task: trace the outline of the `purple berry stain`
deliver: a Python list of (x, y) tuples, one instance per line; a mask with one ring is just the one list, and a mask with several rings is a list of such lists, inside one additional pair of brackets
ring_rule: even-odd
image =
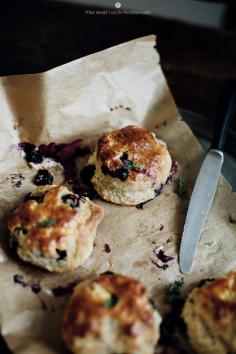
[(111, 252), (111, 249), (108, 243), (105, 243), (104, 246), (104, 252), (109, 253)]

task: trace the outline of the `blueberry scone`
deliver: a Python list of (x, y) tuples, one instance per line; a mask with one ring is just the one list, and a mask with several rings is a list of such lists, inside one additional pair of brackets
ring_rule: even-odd
[(183, 317), (187, 327), (188, 336), (193, 347), (198, 354), (231, 354), (236, 353), (236, 272), (232, 272), (227, 275), (216, 280), (207, 282), (204, 286), (194, 289), (188, 297), (183, 310)]
[(78, 354), (150, 354), (154, 354), (154, 348), (159, 338), (159, 329), (161, 318), (158, 312), (154, 308), (148, 297), (147, 292), (143, 285), (138, 280), (119, 274), (106, 273), (86, 280), (77, 285), (67, 307), (64, 315), (62, 331), (64, 339), (68, 347), (73, 353)]
[(88, 162), (88, 166), (95, 165), (95, 172), (91, 180), (94, 188), (101, 197), (106, 200), (117, 204), (128, 205), (136, 205), (152, 199), (156, 196), (157, 192), (166, 181), (170, 173), (172, 160), (164, 142), (156, 138), (154, 134), (141, 127), (135, 126), (126, 126), (125, 128), (104, 134), (99, 140), (94, 153), (90, 158)]
[(61, 272), (74, 269), (85, 262), (91, 254), (97, 227), (103, 217), (103, 209), (86, 198), (72, 193), (64, 186), (47, 185), (38, 188), (31, 193), (26, 199), (26, 201), (17, 208), (10, 217), (8, 221), (8, 227), (10, 234), (10, 244), (15, 246), (19, 257), (25, 261), (46, 269), (50, 271)]

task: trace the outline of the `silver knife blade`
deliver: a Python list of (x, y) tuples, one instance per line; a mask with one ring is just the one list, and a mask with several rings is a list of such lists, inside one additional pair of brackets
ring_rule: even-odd
[(190, 200), (183, 232), (180, 248), (180, 271), (185, 274), (190, 274), (191, 272), (193, 263), (201, 233), (209, 210), (213, 201), (221, 171), (222, 163), (223, 165), (224, 155), (220, 150), (210, 149), (203, 162), (194, 187)]

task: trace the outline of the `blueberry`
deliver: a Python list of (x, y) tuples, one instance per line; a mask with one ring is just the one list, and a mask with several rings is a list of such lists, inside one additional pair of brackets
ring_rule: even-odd
[(88, 188), (81, 187), (80, 183), (75, 182), (75, 183), (72, 184), (72, 189), (74, 193), (78, 195), (80, 199), (84, 199), (84, 197), (88, 197), (90, 199), (94, 199), (98, 197), (97, 193), (92, 186), (92, 184), (90, 184)]
[(64, 250), (62, 250), (56, 249), (56, 251), (58, 255), (57, 261), (58, 260), (64, 260), (67, 256), (67, 252)]
[(96, 198), (98, 197), (96, 196), (98, 196), (96, 191), (92, 188), (88, 189), (81, 188), (78, 194), (83, 197), (87, 197), (92, 200)]
[(75, 208), (79, 206), (80, 198), (80, 197), (74, 194), (67, 194), (63, 196), (61, 197), (63, 198), (61, 198), (63, 202), (64, 203), (71, 207), (71, 208)]
[(104, 175), (105, 174), (106, 176), (106, 174), (110, 174), (109, 168), (105, 165), (103, 165), (102, 164), (101, 169)]
[(117, 304), (118, 300), (118, 298), (116, 294), (111, 293), (110, 299), (109, 297), (108, 299), (104, 301), (103, 306), (108, 309), (112, 308), (113, 307)]
[(28, 143), (22, 143), (21, 146), (23, 149), (26, 155), (25, 159), (26, 157), (27, 162), (32, 162), (37, 164), (42, 162), (43, 160), (43, 156), (41, 152), (38, 148), (38, 147), (32, 144)]
[(114, 178), (118, 178), (122, 181), (125, 181), (128, 177), (128, 173), (124, 168), (120, 168), (113, 171), (114, 170), (109, 170), (107, 166), (103, 165), (102, 165), (101, 169), (104, 174), (108, 174), (112, 177)]
[(128, 176), (128, 173), (125, 169), (121, 168), (117, 170), (116, 171), (116, 177), (120, 179), (122, 181), (123, 181), (127, 180)]
[(120, 160), (123, 162), (127, 160), (128, 158), (128, 153), (127, 152), (123, 152), (120, 157)]
[(86, 183), (89, 184), (95, 172), (95, 166), (93, 165), (88, 165), (86, 166), (81, 170), (80, 175), (81, 179)]
[(39, 169), (35, 177), (34, 178), (33, 183), (38, 186), (47, 185), (49, 184), (50, 186), (53, 182), (53, 176), (48, 170), (44, 169)]
[(37, 164), (42, 162), (43, 161), (43, 157), (40, 151), (36, 149), (33, 149), (30, 154), (26, 156), (28, 162), (32, 162)]

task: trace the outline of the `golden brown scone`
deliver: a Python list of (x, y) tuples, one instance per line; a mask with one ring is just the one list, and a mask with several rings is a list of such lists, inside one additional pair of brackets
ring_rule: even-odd
[(8, 226), (10, 233), (10, 243), (17, 246), (17, 252), (20, 258), (33, 264), (46, 269), (50, 271), (61, 272), (74, 269), (86, 261), (92, 252), (97, 227), (103, 217), (103, 209), (92, 202), (87, 198), (81, 197), (71, 192), (64, 186), (47, 185), (38, 188), (30, 194), (25, 202), (16, 209), (9, 219)]
[(163, 184), (165, 184), (171, 169), (171, 158), (165, 143), (155, 137), (154, 133), (150, 132), (143, 128), (136, 126), (127, 126), (125, 128), (104, 134), (99, 140), (95, 151), (88, 161), (88, 165), (95, 165), (96, 169), (92, 181), (94, 188), (101, 197), (106, 200), (117, 204), (128, 205), (136, 205), (154, 198), (157, 192)]
[(183, 310), (183, 317), (186, 324), (189, 338), (192, 345), (196, 352), (202, 354), (231, 354), (236, 353), (236, 272), (232, 272), (227, 275), (212, 282), (208, 282), (203, 286), (192, 291), (188, 297)]
[(69, 349), (76, 354), (139, 354), (153, 354), (155, 345), (159, 338), (159, 329), (161, 318), (159, 314), (153, 307), (148, 297), (147, 292), (143, 285), (138, 280), (119, 274), (106, 273), (89, 279), (82, 282), (75, 288), (64, 315), (62, 332), (64, 339)]

